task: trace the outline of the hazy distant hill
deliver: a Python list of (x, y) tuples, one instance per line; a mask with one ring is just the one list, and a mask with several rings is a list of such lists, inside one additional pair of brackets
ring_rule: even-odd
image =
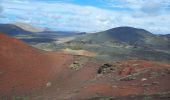
[(18, 26), (19, 27), (24, 30), (31, 32), (43, 32), (45, 30), (35, 27), (34, 27), (31, 25), (24, 23), (15, 23), (14, 25)]
[(166, 39), (151, 33), (152, 32), (147, 31), (143, 29), (139, 29), (131, 27), (118, 27), (116, 28), (115, 28), (101, 32), (90, 34), (85, 35), (78, 38), (72, 41), (81, 41), (87, 43), (101, 44), (102, 43), (112, 43), (127, 44), (133, 46), (140, 46), (149, 47), (162, 48), (167, 48), (169, 45), (168, 40)]
[[(79, 35), (86, 34), (85, 32), (81, 32), (67, 31), (60, 31), (46, 30), (40, 29), (36, 27), (34, 27), (28, 24), (22, 23), (17, 23), (13, 24), (0, 24), (0, 32), (6, 33), (6, 34), (14, 36), (19, 35), (31, 35), (29, 34), (39, 36), (52, 37), (54, 36), (59, 37), (63, 37), (70, 36)], [(33, 33), (35, 34), (32, 34)]]
[(36, 27), (34, 27), (28, 24), (22, 23), (17, 23), (13, 24), (0, 24), (0, 32), (4, 33), (17, 38), (22, 40), (32, 45), (32, 44), (47, 43), (49, 44), (54, 42), (58, 40), (58, 38), (60, 38), (72, 36), (86, 34), (84, 33), (78, 32), (64, 31), (60, 31), (46, 30), (40, 29)]
[(32, 32), (27, 31), (15, 25), (11, 24), (0, 24), (0, 32), (5, 33), (12, 36), (23, 34), (26, 34), (24, 35), (28, 34), (32, 34)]

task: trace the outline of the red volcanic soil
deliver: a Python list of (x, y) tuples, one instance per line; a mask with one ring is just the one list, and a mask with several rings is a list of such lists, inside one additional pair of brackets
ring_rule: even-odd
[(0, 96), (4, 95), (8, 95), (22, 93), (26, 93), (46, 87), (47, 82), (51, 80), (55, 75), (55, 74), (60, 72), (61, 68), (60, 66), (62, 66), (67, 60), (71, 59), (71, 57), (62, 53), (45, 52), (31, 47), (21, 41), (18, 40), (14, 38), (8, 37), (7, 35), (0, 33)]
[(0, 97), (4, 96), (11, 97), (18, 96), (25, 97), (29, 100), (82, 100), (86, 99), (99, 100), (92, 98), (99, 97), (125, 97), (133, 95), (142, 95), (146, 94), (149, 95), (161, 92), (166, 92), (170, 91), (170, 65), (156, 62), (141, 60), (131, 60), (112, 62), (106, 63), (108, 62), (99, 61), (89, 57), (77, 56), (73, 56), (59, 52), (47, 52), (36, 49), (31, 47), (19, 40), (12, 38), (0, 33)]
[[(134, 95), (146, 95), (144, 94), (150, 95), (155, 94), (161, 92), (166, 92), (170, 91), (170, 65), (147, 61), (141, 60), (133, 60), (116, 62), (112, 62), (111, 65), (116, 68), (115, 69), (106, 73), (100, 74), (99, 75), (97, 71), (102, 64), (102, 62), (95, 61), (91, 60), (93, 61), (85, 61), (84, 63), (84, 67), (81, 68), (77, 70), (75, 69), (70, 69), (72, 70), (67, 69), (68, 66), (63, 67), (63, 75), (59, 80), (51, 81), (54, 85), (48, 88), (45, 92), (41, 94), (41, 97), (46, 100), (50, 99), (51, 100), (74, 100), (89, 99), (95, 97), (124, 97)], [(82, 60), (78, 59), (76, 59), (80, 62), (82, 62)], [(99, 100), (97, 99), (91, 99), (94, 100)], [(132, 100), (134, 99), (130, 99), (128, 100)]]

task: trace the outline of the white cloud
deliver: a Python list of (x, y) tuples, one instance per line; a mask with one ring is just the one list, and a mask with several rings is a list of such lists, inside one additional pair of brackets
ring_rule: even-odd
[(106, 3), (112, 7), (123, 8), (130, 8), (131, 10), (138, 11), (142, 11), (146, 12), (150, 11), (150, 13), (156, 12), (160, 10), (164, 10), (170, 5), (170, 1), (168, 0), (100, 0), (103, 1), (105, 3)]
[[(52, 3), (42, 2), (38, 1), (30, 2), (30, 0), (2, 0), (1, 3), (4, 8), (3, 15), (6, 17), (5, 22), (18, 22), (19, 21), (29, 23), (35, 25), (44, 27), (48, 27), (59, 30), (65, 30), (82, 31), (91, 32), (100, 31), (120, 26), (129, 26), (143, 28), (155, 33), (170, 33), (170, 30), (168, 29), (170, 25), (170, 13), (169, 13), (164, 9), (167, 7), (162, 5), (168, 5), (168, 0), (162, 0), (162, 3), (158, 0), (154, 0), (151, 2), (145, 2), (148, 0), (112, 0), (112, 2), (108, 0), (104, 1), (116, 7), (127, 8), (129, 8), (133, 10), (131, 11), (126, 11), (122, 12), (112, 9), (114, 10), (108, 10), (100, 8), (89, 6), (82, 6), (68, 3), (58, 2)], [(0, 19), (1, 23), (5, 21), (3, 21)], [(117, 2), (116, 6), (114, 2)], [(122, 2), (125, 1), (127, 2)]]

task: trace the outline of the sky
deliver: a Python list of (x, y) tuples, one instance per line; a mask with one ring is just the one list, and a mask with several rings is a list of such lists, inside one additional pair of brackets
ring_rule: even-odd
[(0, 0), (0, 23), (27, 23), (37, 27), (48, 28), (59, 31), (70, 31), (93, 32), (97, 32), (102, 31), (116, 27), (124, 26), (128, 26), (138, 28), (142, 28), (156, 34), (170, 34), (170, 0)]

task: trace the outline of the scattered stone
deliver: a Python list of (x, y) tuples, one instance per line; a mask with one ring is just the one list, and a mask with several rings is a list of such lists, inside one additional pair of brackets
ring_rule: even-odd
[(75, 61), (68, 67), (74, 70), (79, 70), (80, 69), (85, 65), (83, 63), (78, 61)]
[(150, 78), (152, 78), (160, 76), (160, 73), (156, 72), (151, 72), (149, 75)]
[(125, 77), (123, 77), (118, 80), (122, 81), (128, 81), (135, 80), (135, 77), (131, 75)]
[(131, 75), (132, 73), (132, 68), (131, 67), (127, 67), (123, 69), (118, 73), (121, 75)]
[(47, 82), (46, 85), (46, 87), (49, 87), (53, 84), (51, 82)]
[(158, 82), (152, 82), (152, 85), (160, 85), (160, 83)]
[(113, 85), (112, 88), (117, 88), (119, 86)]
[(101, 65), (103, 66), (100, 66), (97, 72), (99, 74), (104, 74), (113, 72), (115, 70), (116, 66), (114, 66), (108, 63), (105, 64)]
[(137, 67), (141, 65), (138, 64), (132, 64), (132, 67)]
[(146, 78), (142, 78), (141, 81), (146, 81), (148, 79)]
[(108, 63), (105, 64), (101, 67), (105, 68), (112, 67), (112, 65)]

